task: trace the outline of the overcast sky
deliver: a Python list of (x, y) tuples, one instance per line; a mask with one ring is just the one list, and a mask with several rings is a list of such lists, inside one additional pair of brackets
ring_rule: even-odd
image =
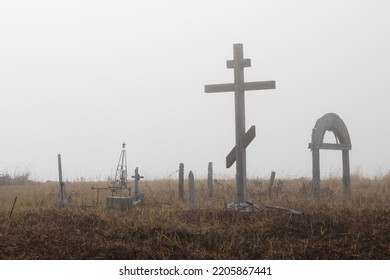
[[(243, 43), (244, 57), (251, 59), (252, 66), (245, 69), (245, 82), (276, 80), (276, 90), (246, 92), (246, 127), (256, 126), (257, 136), (247, 148), (247, 172), (249, 177), (269, 177), (271, 170), (281, 177), (311, 177), (311, 153), (308, 147), (316, 120), (329, 112), (337, 113), (348, 127), (352, 143), (350, 155), (351, 171), (367, 176), (385, 175), (390, 168), (390, 107), (389, 103), (390, 85), (390, 1), (303, 1), (252, 1), (248, 0), (230, 1), (184, 1), (115, 1), (77, 0), (57, 1), (1, 0), (0, 8), (0, 174), (29, 171), (36, 180), (58, 180), (57, 154), (61, 154), (65, 179), (103, 179), (114, 176), (123, 141), (127, 143), (128, 168), (133, 171), (136, 166), (148, 178), (166, 178), (177, 170), (180, 162), (184, 162), (187, 173), (191, 168), (198, 178), (206, 176), (208, 162), (213, 161), (216, 176), (235, 176), (235, 165), (226, 170), (225, 158), (235, 144), (234, 109), (234, 96), (232, 92), (213, 94), (204, 94), (204, 84), (233, 83), (233, 69), (226, 69), (226, 61), (233, 58), (233, 43)], [(321, 175), (341, 175), (341, 152), (321, 150)], [(333, 134), (325, 134), (325, 140), (335, 142)]]

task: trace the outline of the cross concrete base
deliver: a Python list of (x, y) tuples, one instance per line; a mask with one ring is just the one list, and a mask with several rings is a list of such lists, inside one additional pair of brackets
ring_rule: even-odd
[(246, 201), (242, 203), (238, 203), (236, 202), (228, 204), (226, 208), (227, 210), (238, 211), (244, 212), (257, 211), (259, 210), (258, 206), (253, 203), (254, 202), (248, 201)]
[(138, 193), (138, 195), (134, 196), (133, 197), (133, 205), (135, 206), (139, 204), (142, 204), (144, 200), (144, 194), (142, 193)]

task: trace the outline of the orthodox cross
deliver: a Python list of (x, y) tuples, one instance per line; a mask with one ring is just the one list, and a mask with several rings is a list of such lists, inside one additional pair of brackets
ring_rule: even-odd
[(209, 85), (205, 85), (205, 92), (210, 93), (227, 92), (234, 91), (235, 95), (235, 119), (236, 141), (236, 145), (228, 155), (226, 158), (226, 167), (229, 168), (236, 161), (236, 188), (237, 194), (236, 203), (244, 203), (246, 200), (246, 148), (255, 137), (255, 126), (252, 126), (245, 134), (245, 91), (252, 90), (258, 90), (275, 89), (275, 81), (249, 82), (244, 82), (244, 67), (251, 67), (251, 60), (243, 58), (243, 44), (233, 44), (234, 56), (233, 60), (227, 60), (227, 68), (234, 69), (234, 83)]

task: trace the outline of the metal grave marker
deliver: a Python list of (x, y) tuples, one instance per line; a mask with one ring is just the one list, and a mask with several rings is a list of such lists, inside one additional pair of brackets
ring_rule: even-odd
[(144, 195), (139, 193), (139, 186), (138, 184), (139, 180), (144, 178), (144, 176), (141, 176), (138, 171), (138, 167), (136, 167), (135, 171), (135, 175), (130, 177), (133, 178), (134, 178), (134, 198), (133, 196), (134, 201), (139, 201), (137, 200), (143, 199)]
[(245, 124), (245, 91), (252, 90), (258, 90), (275, 89), (275, 81), (248, 82), (244, 82), (244, 67), (251, 67), (251, 60), (243, 58), (243, 44), (233, 44), (234, 56), (233, 60), (227, 60), (227, 69), (234, 69), (234, 83), (222, 84), (205, 85), (205, 93), (211, 93), (228, 92), (233, 91), (235, 94), (235, 115), (236, 145), (228, 155), (226, 158), (226, 165), (228, 169), (236, 161), (236, 188), (237, 192), (236, 203), (241, 204), (246, 202), (246, 148), (255, 137), (255, 126), (252, 126), (246, 133)]

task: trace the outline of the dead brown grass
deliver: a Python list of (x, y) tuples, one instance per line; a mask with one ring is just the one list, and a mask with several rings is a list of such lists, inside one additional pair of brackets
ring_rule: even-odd
[[(217, 181), (214, 185), (214, 198), (208, 199), (206, 181), (196, 181), (197, 197), (197, 210), (189, 210), (188, 201), (178, 201), (177, 181), (173, 180), (141, 181), (140, 190), (146, 195), (145, 203), (127, 212), (106, 210), (104, 199), (109, 193), (101, 193), (99, 203), (92, 186), (107, 186), (102, 182), (66, 183), (70, 201), (66, 207), (57, 207), (59, 183), (39, 183), (22, 186), (0, 186), (0, 259), (390, 259), (390, 175), (377, 179), (367, 179), (356, 176), (352, 178), (352, 199), (342, 197), (341, 179), (331, 178), (322, 182), (322, 199), (314, 200), (309, 187), (311, 181), (303, 179), (276, 181), (274, 191), (269, 195), (267, 191), (268, 182), (264, 180), (249, 180), (248, 197), (261, 208), (258, 212), (245, 213), (226, 211), (224, 207), (235, 199), (234, 181)], [(267, 203), (304, 212), (303, 216), (266, 208)], [(15, 196), (19, 197), (10, 220), (9, 215)]]

